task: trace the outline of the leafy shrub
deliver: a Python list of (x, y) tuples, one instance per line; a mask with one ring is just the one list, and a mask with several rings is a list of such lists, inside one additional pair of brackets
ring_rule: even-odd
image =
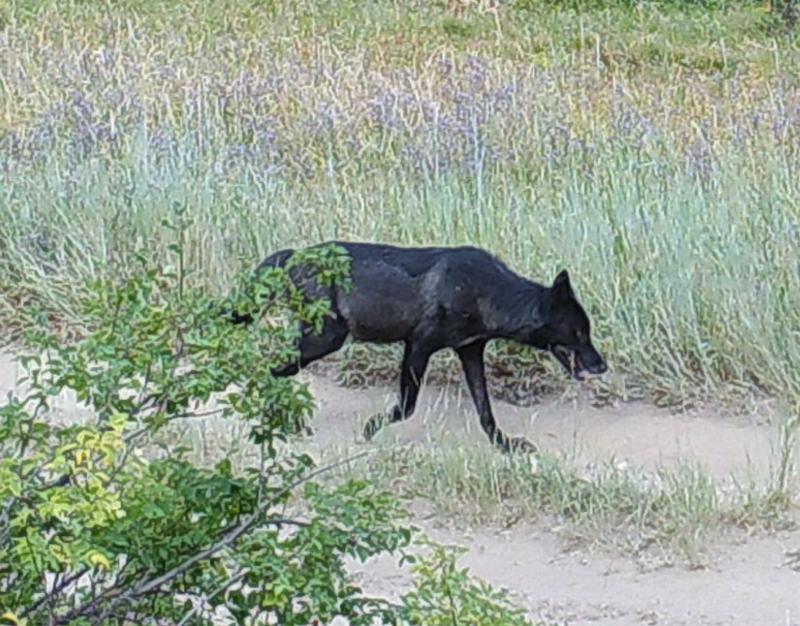
[[(381, 552), (403, 553), (414, 537), (399, 500), (357, 479), (326, 489), (313, 481), (321, 471), (309, 456), (293, 452), (286, 441), (313, 409), (308, 389), (291, 379), (274, 379), (270, 368), (294, 358), (298, 319), (319, 327), (329, 310), (327, 302), (306, 302), (279, 268), (244, 283), (228, 304), (239, 312), (265, 308), (265, 318), (284, 322), (232, 325), (214, 300), (188, 284), (180, 246), (174, 246), (179, 272), (150, 268), (141, 254), (124, 280), (102, 279), (91, 284), (84, 310), (90, 333), (76, 345), (61, 345), (43, 321), (25, 335), (30, 353), (20, 359), (27, 370), (25, 395), (10, 395), (0, 414), (0, 622), (34, 624), (210, 623), (213, 611), (221, 611), (237, 623), (320, 624), (342, 615), (352, 624), (436, 624), (456, 599), (460, 607), (448, 624), (521, 624), (526, 622), (505, 604), (504, 597), (472, 583), (454, 567), (455, 555), (441, 550), (418, 564), (417, 590), (396, 604), (368, 596), (347, 577), (345, 558), (364, 560)], [(189, 463), (181, 446), (157, 451), (151, 436), (175, 420), (191, 420), (211, 413), (248, 422), (250, 439), (258, 446), (260, 462), (237, 476), (228, 459), (207, 468)], [(296, 257), (317, 267), (319, 279), (345, 285), (350, 264), (343, 250), (331, 246)], [(91, 418), (77, 423), (57, 424), (50, 412), (52, 398), (69, 389), (91, 409)]]

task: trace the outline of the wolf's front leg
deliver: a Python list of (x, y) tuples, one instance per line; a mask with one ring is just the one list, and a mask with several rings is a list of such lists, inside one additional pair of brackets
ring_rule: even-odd
[(489, 437), (491, 442), (498, 446), (505, 452), (521, 452), (534, 453), (538, 450), (534, 444), (523, 438), (508, 438), (497, 425), (492, 410), (486, 383), (484, 360), (485, 341), (477, 341), (461, 348), (458, 352), (472, 398), (480, 418), (481, 426)]

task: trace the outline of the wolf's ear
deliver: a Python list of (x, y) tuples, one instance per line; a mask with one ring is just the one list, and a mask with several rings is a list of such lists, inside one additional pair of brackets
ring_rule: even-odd
[(572, 295), (572, 289), (568, 272), (565, 268), (556, 277), (552, 286), (552, 293), (558, 297), (567, 297)]
[(564, 268), (556, 277), (554, 281), (553, 286), (555, 288), (563, 285), (568, 286), (570, 285), (570, 281), (568, 271)]

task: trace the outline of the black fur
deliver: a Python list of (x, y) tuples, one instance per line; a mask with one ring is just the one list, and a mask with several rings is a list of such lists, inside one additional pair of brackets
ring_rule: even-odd
[[(492, 413), (484, 370), (484, 348), (489, 340), (502, 337), (552, 352), (570, 374), (580, 380), (585, 373), (602, 374), (608, 367), (591, 343), (589, 318), (574, 294), (566, 270), (561, 272), (549, 288), (517, 275), (495, 256), (475, 247), (453, 247), (403, 248), (390, 245), (336, 242), (350, 253), (352, 286), (350, 292), (338, 287), (321, 287), (300, 267), (291, 268), (290, 277), (312, 299), (324, 296), (330, 300), (333, 315), (328, 318), (320, 335), (305, 327), (299, 347), (300, 361), (273, 371), (276, 376), (291, 376), (312, 362), (340, 349), (349, 335), (356, 341), (383, 343), (402, 341), (405, 345), (400, 384), (400, 400), (388, 417), (391, 423), (409, 418), (414, 410), (423, 376), (432, 353), (450, 347), (458, 353), (482, 426), (492, 442), (504, 449), (536, 447), (522, 439), (509, 440), (499, 429)], [(283, 267), (294, 251), (285, 249), (268, 257), (259, 267)], [(383, 423), (377, 415), (368, 422), (364, 435), (369, 439)], [(250, 322), (250, 316), (241, 316), (237, 321)]]

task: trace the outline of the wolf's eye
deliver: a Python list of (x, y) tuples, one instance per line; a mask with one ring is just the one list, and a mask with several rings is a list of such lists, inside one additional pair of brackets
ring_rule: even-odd
[(576, 337), (577, 342), (582, 342), (584, 338), (584, 334), (582, 331), (578, 330), (575, 335)]

